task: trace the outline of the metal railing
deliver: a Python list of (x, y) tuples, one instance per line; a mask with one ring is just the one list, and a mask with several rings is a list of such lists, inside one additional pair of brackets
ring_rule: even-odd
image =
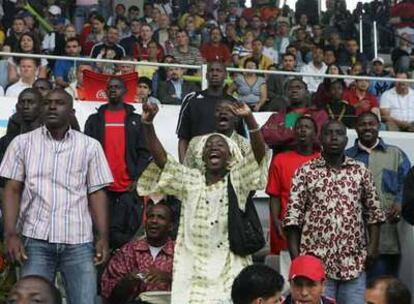
[[(13, 57), (35, 58), (40, 59), (65, 60), (75, 61), (74, 62), (75, 69), (77, 62), (107, 63), (120, 64), (130, 64), (140, 66), (163, 67), (177, 67), (185, 69), (201, 70), (201, 84), (202, 89), (207, 88), (207, 81), (206, 77), (207, 69), (207, 64), (197, 65), (193, 65), (173, 63), (164, 63), (141, 61), (117, 60), (101, 59), (86, 57), (74, 57), (37, 54), (15, 53), (9, 52), (0, 52), (0, 56)], [(394, 82), (403, 82), (414, 83), (414, 79), (399, 79), (388, 77), (361, 76), (345, 75), (321, 74), (313, 73), (291, 72), (287, 71), (269, 70), (249, 69), (229, 67), (227, 69), (228, 72), (236, 72), (240, 73), (247, 72), (260, 74), (283, 75), (287, 76), (328, 78), (351, 79), (356, 80), (360, 79), (385, 81)]]

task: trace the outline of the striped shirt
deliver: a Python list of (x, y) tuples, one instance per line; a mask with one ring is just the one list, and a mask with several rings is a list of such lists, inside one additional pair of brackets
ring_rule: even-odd
[(20, 204), (20, 212), (17, 225), (18, 231), (27, 237), (48, 241), (52, 243), (75, 244), (87, 243), (93, 241), (92, 222), (88, 206), (88, 195), (113, 183), (111, 172), (99, 142), (77, 131), (69, 130), (65, 135), (64, 139), (59, 141), (53, 139), (48, 129), (44, 126), (28, 133), (20, 135), (13, 140), (7, 150), (0, 167), (0, 176), (24, 183), (24, 187)]

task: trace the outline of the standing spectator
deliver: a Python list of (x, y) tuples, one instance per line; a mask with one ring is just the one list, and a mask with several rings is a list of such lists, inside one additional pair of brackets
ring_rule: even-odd
[[(97, 284), (94, 264), (102, 264), (108, 258), (108, 229), (105, 187), (112, 182), (112, 177), (103, 152), (98, 142), (91, 138), (69, 128), (69, 122), (73, 107), (73, 98), (61, 89), (55, 89), (47, 95), (45, 107), (45, 126), (17, 137), (9, 146), (0, 168), (0, 176), (9, 179), (6, 185), (3, 205), (5, 213), (5, 238), (10, 257), (22, 264), (22, 277), (35, 274), (43, 276), (53, 283), (57, 270), (67, 279), (64, 283), (69, 303), (94, 303), (97, 292), (96, 288)], [(97, 231), (95, 249), (93, 243), (94, 239), (92, 221)], [(16, 221), (20, 223), (22, 230), (16, 231)]]
[(19, 60), (20, 72), (20, 79), (15, 83), (7, 88), (5, 96), (12, 97), (16, 97), (26, 88), (31, 88), (36, 79), (36, 75), (39, 63), (38, 59), (30, 58), (22, 58)]
[(166, 50), (165, 43), (169, 38), (168, 30), (170, 25), (170, 19), (168, 15), (162, 14), (161, 14), (160, 18), (159, 16), (158, 28), (154, 33), (154, 39), (157, 43), (163, 47), (164, 51)]
[[(293, 78), (293, 76), (283, 75), (279, 75), (271, 74), (267, 80), (267, 93), (270, 103), (269, 110), (274, 111), (278, 111), (282, 110), (286, 108), (286, 92), (285, 90), (287, 81)], [(282, 55), (282, 67), (281, 71), (294, 72), (296, 63), (296, 58), (293, 54), (286, 53)]]
[(137, 19), (133, 19), (130, 23), (130, 35), (127, 37), (123, 38), (120, 42), (120, 44), (125, 50), (126, 55), (131, 56), (133, 56), (133, 52), (135, 44), (139, 42), (141, 27), (141, 22)]
[(294, 132), (293, 128), (298, 118), (304, 115), (309, 115), (314, 119), (317, 124), (319, 133), (322, 125), (327, 121), (328, 117), (325, 111), (321, 110), (317, 110), (309, 106), (309, 92), (307, 91), (306, 84), (299, 78), (293, 78), (288, 81), (286, 85), (287, 104), (285, 109), (271, 115), (265, 124), (261, 128), (264, 138), (269, 147), (273, 148), (275, 153), (285, 150), (289, 150), (293, 148), (295, 143), (294, 138)]
[(319, 156), (319, 147), (316, 145), (318, 129), (315, 121), (309, 116), (302, 116), (295, 122), (294, 131), (295, 146), (294, 150), (285, 152), (275, 155), (269, 169), (268, 183), (266, 188), (266, 192), (270, 198), (270, 254), (279, 255), (280, 261), (280, 271), (284, 278), (288, 278), (288, 271), (290, 260), (288, 250), (288, 246), (282, 223), (286, 215), (288, 200), (291, 189), (292, 179), (296, 170), (305, 163)]
[(182, 103), (177, 128), (177, 133), (179, 140), (178, 146), (179, 150), (179, 158), (181, 162), (184, 159), (189, 143), (193, 137), (210, 133), (215, 131), (214, 116), (216, 105), (221, 99), (228, 99), (235, 101), (233, 97), (229, 96), (224, 89), (224, 81), (227, 75), (226, 66), (221, 62), (216, 61), (209, 64), (206, 77), (208, 82), (208, 87), (205, 91), (191, 93), (184, 97)]
[(347, 142), (346, 127), (339, 121), (328, 121), (323, 127), (321, 134), (322, 152), (321, 156), (303, 165), (295, 174), (293, 179), (287, 214), (284, 220), (284, 226), (287, 233), (289, 248), (292, 258), (307, 254), (312, 254), (322, 259), (326, 268), (327, 278), (325, 294), (336, 299), (339, 304), (363, 303), (366, 280), (365, 269), (371, 265), (378, 253), (378, 246), (380, 225), (385, 219), (376, 191), (372, 174), (363, 164), (344, 156), (344, 152)]
[[(153, 31), (150, 25), (148, 24), (143, 24), (141, 25), (140, 34), (140, 39), (139, 43), (135, 43), (133, 50), (133, 57), (137, 59), (139, 61), (143, 61), (141, 60), (147, 61), (149, 60), (150, 52), (150, 42), (153, 41)], [(159, 62), (161, 62), (163, 57), (164, 57), (164, 52), (162, 47), (157, 43), (156, 58)]]
[[(403, 131), (414, 132), (414, 91), (405, 81), (395, 82), (395, 87), (383, 93), (381, 97), (380, 104), (381, 116), (383, 120), (387, 125), (388, 130), (393, 131)], [(398, 79), (408, 79), (408, 72), (397, 72), (396, 77)]]
[(147, 212), (147, 220), (145, 224), (145, 239), (132, 240), (120, 249), (111, 259), (106, 267), (102, 276), (101, 283), (102, 296), (110, 303), (125, 303), (131, 300), (136, 299), (139, 294), (146, 291), (167, 291), (171, 290), (172, 271), (174, 250), (174, 242), (170, 238), (173, 225), (173, 216), (170, 207), (161, 202), (150, 207)]
[[(28, 32), (21, 35), (17, 52), (19, 53), (36, 54), (40, 54), (40, 44), (31, 33)], [(19, 80), (21, 69), (20, 65), (21, 57), (14, 58), (13, 56), (8, 59), (8, 78), (9, 84), (13, 83)], [(47, 78), (47, 69), (48, 61), (42, 57), (40, 60), (40, 65), (38, 65), (38, 69), (36, 72), (36, 77)]]
[(90, 136), (100, 142), (102, 146), (114, 179), (114, 183), (108, 187), (107, 193), (109, 200), (109, 208), (111, 219), (109, 234), (110, 248), (117, 249), (132, 239), (141, 224), (142, 210), (143, 203), (137, 196), (135, 191), (138, 178), (148, 164), (149, 156), (142, 131), (140, 116), (134, 112), (134, 107), (124, 103), (124, 96), (126, 92), (125, 82), (120, 78), (111, 78), (108, 83), (106, 92), (108, 97), (108, 104), (101, 106), (96, 114), (92, 114), (85, 123), (85, 134)]
[(326, 276), (324, 267), (320, 259), (312, 255), (303, 255), (297, 257), (292, 261), (289, 272), (289, 279), (291, 290), (291, 294), (281, 303), (286, 304), (300, 303), (321, 304), (336, 304), (335, 300), (324, 296), (323, 294), (326, 284)]
[(104, 58), (104, 57), (109, 59), (107, 55), (110, 52), (115, 53), (111, 59), (116, 59), (120, 60), (124, 56), (126, 55), (125, 50), (119, 43), (119, 32), (118, 28), (111, 26), (106, 31), (105, 39), (101, 42), (96, 43), (92, 48), (90, 55), (90, 57), (95, 58)]
[(373, 303), (374, 304), (380, 303), (383, 304), (392, 304), (396, 303), (403, 304), (411, 304), (411, 295), (410, 291), (400, 280), (395, 277), (391, 276), (382, 276), (368, 283), (367, 288), (365, 294), (365, 302), (369, 304)]
[(272, 59), (271, 59), (267, 56), (263, 54), (263, 44), (261, 40), (259, 39), (254, 39), (252, 43), (252, 52), (251, 56), (243, 57), (240, 63), (241, 67), (245, 66), (245, 63), (247, 59), (253, 59), (256, 63), (257, 66), (256, 69), (267, 70), (273, 63)]
[(15, 17), (13, 20), (12, 26), (9, 34), (6, 39), (4, 43), (5, 46), (9, 46), (13, 52), (14, 52), (18, 51), (20, 38), (21, 38), (22, 34), (26, 32), (27, 28), (24, 19), (21, 17)]
[[(323, 60), (324, 57), (323, 50), (320, 46), (314, 45), (312, 49), (312, 60), (309, 64), (305, 65), (301, 68), (301, 73), (310, 73), (323, 75), (326, 71), (327, 67)], [(304, 76), (303, 80), (307, 85), (309, 92), (314, 93), (316, 92), (320, 83), (322, 83), (323, 79), (322, 77), (308, 76)]]
[[(356, 113), (357, 117), (360, 113), (367, 111), (371, 111), (379, 116), (380, 116), (379, 109), (379, 104), (377, 98), (372, 94), (368, 90), (370, 86), (370, 81), (366, 79), (356, 79), (355, 82), (355, 90), (348, 90), (344, 97), (343, 97), (348, 103), (356, 108)], [(357, 76), (367, 76), (367, 73), (361, 73)]]
[[(371, 80), (369, 90), (369, 92), (378, 98), (380, 98), (383, 93), (388, 90), (392, 88), (394, 84), (393, 83), (389, 81), (375, 80)], [(383, 77), (392, 78), (391, 74), (384, 69), (384, 59), (380, 57), (372, 59), (372, 69), (369, 75), (375, 77)]]
[[(243, 74), (239, 74), (231, 85), (227, 88), (227, 93), (232, 96), (234, 92), (238, 92), (237, 93), (238, 100), (250, 106), (254, 111), (258, 112), (261, 108), (267, 101), (267, 88), (265, 79), (253, 72), (244, 72)], [(247, 69), (251, 69), (255, 70), (258, 69), (257, 61), (252, 58), (247, 58), (244, 62), (243, 68)]]
[(265, 303), (280, 304), (281, 294), (284, 283), (283, 277), (277, 272), (268, 266), (259, 264), (257, 265), (251, 265), (246, 267), (238, 274), (233, 283), (231, 294), (233, 304), (246, 304)]
[(371, 112), (364, 112), (357, 118), (356, 129), (358, 137), (354, 145), (346, 151), (346, 155), (364, 163), (366, 167), (372, 171), (380, 200), (382, 208), (387, 217), (387, 221), (381, 226), (379, 244), (379, 256), (367, 274), (368, 280), (384, 275), (398, 276), (398, 272), (400, 259), (400, 239), (397, 226), (401, 217), (402, 196), (404, 180), (410, 169), (411, 165), (407, 156), (400, 148), (386, 144), (383, 139), (379, 138), (380, 121), (376, 115)]
[(178, 67), (170, 67), (169, 70), (171, 76), (169, 80), (164, 81), (159, 84), (158, 96), (162, 104), (173, 104), (180, 105), (184, 96), (199, 89), (194, 83), (187, 81), (183, 79), (183, 69)]
[(414, 52), (413, 45), (414, 41), (410, 40), (410, 36), (406, 33), (402, 33), (399, 42), (399, 46), (398, 46), (392, 50), (391, 57), (393, 64), (394, 70), (399, 71), (410, 71), (411, 64), (414, 60)]
[(106, 36), (105, 24), (105, 20), (102, 16), (98, 15), (96, 15), (93, 17), (91, 29), (89, 35), (88, 33), (84, 39), (85, 40), (81, 40), (82, 51), (84, 56), (90, 56), (93, 47), (98, 43), (103, 42)]
[(363, 68), (363, 72), (367, 70), (368, 61), (364, 53), (360, 53), (359, 50), (359, 46), (357, 40), (354, 38), (348, 38), (345, 43), (346, 51), (346, 53), (342, 56), (337, 56), (338, 60), (337, 60), (339, 65), (343, 66), (350, 67), (357, 62), (361, 63)]
[[(53, 73), (55, 77), (55, 83), (63, 88), (68, 87), (71, 82), (76, 78), (75, 71), (75, 62), (68, 60), (60, 59), (55, 62)], [(65, 48), (66, 56), (71, 57), (79, 57), (81, 52), (80, 41), (76, 38), (70, 38), (66, 43)]]
[(228, 203), (232, 199), (227, 190), (227, 186), (235, 188), (238, 203), (243, 209), (250, 191), (261, 189), (265, 185), (267, 166), (266, 148), (256, 122), (249, 107), (244, 104), (232, 104), (232, 111), (239, 117), (244, 119), (250, 132), (250, 143), (253, 152), (242, 158), (239, 149), (234, 142), (225, 136), (215, 133), (204, 136), (196, 150), (202, 154), (203, 164), (202, 168), (191, 169), (180, 164), (167, 154), (156, 135), (152, 123), (158, 109), (157, 105), (145, 104), (143, 108), (143, 120), (145, 136), (154, 160), (140, 178), (137, 191), (144, 196), (153, 193), (159, 193), (176, 196), (181, 202), (181, 217), (174, 257), (171, 304), (196, 303), (204, 304), (223, 302), (227, 303), (231, 301), (231, 286), (234, 279), (240, 271), (251, 263), (251, 256), (238, 256), (230, 249), (228, 231)]
[(210, 41), (203, 44), (200, 49), (201, 54), (204, 59), (208, 62), (220, 61), (228, 65), (231, 59), (231, 54), (228, 48), (225, 44), (221, 42), (222, 40), (222, 35), (219, 27), (213, 27), (210, 31)]
[(203, 59), (199, 50), (199, 49), (189, 45), (189, 38), (187, 30), (179, 30), (176, 34), (176, 45), (174, 49), (171, 54), (179, 63), (185, 64), (189, 64), (200, 65), (203, 61)]
[(154, 103), (158, 105), (160, 105), (161, 104), (159, 100), (153, 96), (152, 95), (152, 81), (150, 78), (143, 76), (144, 77), (139, 77), (138, 81), (137, 92), (135, 100), (135, 102), (143, 104), (148, 102), (149, 103)]

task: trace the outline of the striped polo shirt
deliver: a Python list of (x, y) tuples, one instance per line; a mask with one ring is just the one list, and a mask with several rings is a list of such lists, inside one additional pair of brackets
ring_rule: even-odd
[(77, 131), (69, 129), (62, 140), (54, 140), (45, 125), (35, 130), (18, 136), (12, 141), (7, 150), (0, 166), (0, 176), (24, 183), (21, 199), (17, 230), (27, 237), (49, 241), (50, 243), (79, 244), (93, 241), (92, 222), (88, 206), (88, 195), (113, 183), (111, 172), (99, 142)]

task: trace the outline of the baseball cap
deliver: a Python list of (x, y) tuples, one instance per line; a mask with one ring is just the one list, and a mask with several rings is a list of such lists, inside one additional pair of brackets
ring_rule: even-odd
[(49, 13), (53, 15), (61, 15), (62, 11), (60, 7), (56, 5), (51, 5), (48, 10)]
[(289, 280), (295, 279), (297, 277), (304, 277), (309, 279), (313, 281), (321, 281), (325, 279), (325, 272), (324, 267), (321, 260), (315, 256), (309, 255), (303, 255), (299, 256), (292, 261), (289, 273)]
[(372, 63), (379, 62), (382, 64), (384, 64), (384, 59), (380, 57), (377, 57), (373, 59), (372, 62)]

